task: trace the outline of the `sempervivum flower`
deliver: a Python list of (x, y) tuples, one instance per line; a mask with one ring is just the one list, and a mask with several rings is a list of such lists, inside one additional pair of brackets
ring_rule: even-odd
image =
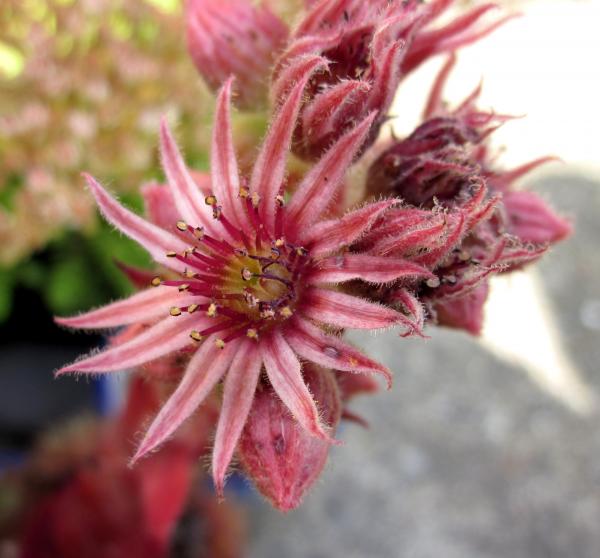
[(496, 5), (488, 3), (475, 8), (441, 27), (432, 29), (430, 24), (453, 4), (453, 0), (435, 0), (429, 3), (413, 0), (321, 0), (310, 4), (306, 15), (296, 28), (285, 51), (278, 59), (274, 70), (272, 96), (275, 101), (284, 98), (298, 71), (304, 67), (307, 55), (320, 54), (330, 61), (329, 71), (315, 76), (311, 81), (308, 99), (304, 106), (296, 129), (294, 147), (296, 153), (307, 158), (319, 157), (328, 146), (371, 111), (377, 110), (379, 115), (368, 140), (372, 142), (386, 117), (401, 79), (432, 55), (450, 51), (473, 42), (494, 29), (505, 20), (500, 20), (486, 26), (478, 26), (477, 22)]
[(264, 5), (255, 5), (249, 0), (186, 0), (186, 21), (189, 52), (197, 68), (210, 88), (217, 91), (232, 73), (239, 83), (237, 102), (242, 106), (248, 108), (259, 107), (267, 102), (269, 74), (276, 53), (283, 48), (288, 35), (287, 25)]
[(232, 143), (230, 113), (231, 80), (224, 85), (217, 101), (211, 160), (211, 194), (204, 197), (188, 171), (165, 123), (161, 130), (161, 151), (173, 212), (179, 220), (166, 230), (146, 221), (119, 205), (91, 176), (86, 179), (106, 219), (146, 248), (157, 262), (170, 270), (170, 278), (154, 280), (156, 287), (82, 316), (57, 320), (64, 325), (80, 328), (107, 328), (141, 322), (150, 326), (127, 342), (71, 364), (58, 372), (109, 372), (137, 366), (175, 351), (187, 350), (193, 353), (181, 382), (149, 428), (135, 455), (136, 460), (164, 442), (207, 396), (224, 375), (222, 408), (213, 451), (213, 473), (217, 487), (221, 490), (227, 468), (250, 409), (263, 367), (271, 387), (301, 426), (316, 438), (331, 441), (331, 436), (304, 381), (300, 358), (337, 370), (383, 375), (389, 382), (391, 373), (330, 333), (345, 328), (376, 329), (410, 323), (405, 316), (389, 308), (344, 293), (329, 286), (357, 279), (378, 283), (431, 275), (425, 268), (401, 259), (342, 253), (343, 248), (357, 240), (395, 200), (377, 202), (355, 210), (340, 218), (321, 220), (340, 187), (344, 175), (369, 132), (375, 115), (371, 114), (342, 137), (305, 176), (286, 205), (282, 196), (287, 155), (305, 85), (310, 75), (309, 70), (291, 92), (275, 118), (261, 148), (248, 183), (239, 177)]
[[(448, 113), (441, 101), (444, 83), (454, 63), (453, 56), (442, 70), (435, 83), (425, 113), (425, 122), (403, 141), (393, 140), (371, 167), (368, 179), (370, 193), (402, 197), (409, 206), (395, 210), (387, 216), (384, 224), (373, 228), (370, 252), (379, 255), (389, 254), (408, 258), (407, 248), (414, 252), (412, 260), (431, 269), (437, 276), (417, 286), (419, 300), (425, 303), (439, 324), (461, 328), (478, 335), (483, 323), (483, 308), (488, 292), (487, 279), (490, 274), (516, 269), (539, 258), (550, 244), (565, 238), (570, 232), (569, 224), (553, 212), (535, 193), (511, 191), (513, 181), (549, 159), (545, 158), (506, 173), (492, 170), (488, 148), (483, 140), (509, 117), (478, 111), (475, 105), (480, 89), (476, 89), (456, 110)], [(430, 236), (437, 226), (445, 230), (441, 237)], [(410, 245), (406, 245), (406, 237), (418, 240)], [(442, 251), (436, 247), (444, 237)], [(391, 299), (399, 298), (396, 291)], [(423, 242), (418, 252), (413, 251)], [(410, 299), (417, 310), (422, 310)]]

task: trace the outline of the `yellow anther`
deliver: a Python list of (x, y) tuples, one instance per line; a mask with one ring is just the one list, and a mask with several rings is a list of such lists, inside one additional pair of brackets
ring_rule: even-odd
[(246, 333), (247, 337), (253, 339), (257, 339), (258, 337), (258, 332), (256, 329), (252, 328), (249, 328)]
[(172, 258), (177, 256), (177, 253), (173, 251), (171, 251), (166, 253), (166, 256)]
[(198, 331), (194, 330), (192, 332), (191, 330), (190, 336), (193, 340), (199, 342), (203, 340), (203, 337)]
[(280, 247), (285, 245), (285, 240), (282, 238), (278, 238), (280, 239), (275, 240), (275, 245), (276, 247)]
[(183, 221), (178, 221), (176, 224), (177, 229), (178, 229), (183, 232), (187, 231), (188, 227), (188, 225)]
[(184, 276), (188, 278), (194, 278), (196, 277), (196, 273), (190, 270), (186, 269), (185, 269), (183, 273)]
[(216, 196), (212, 195), (208, 195), (210, 196), (206, 196), (205, 201), (206, 205), (213, 206), (214, 206), (217, 204), (217, 200)]
[(202, 239), (204, 236), (204, 229), (201, 227), (196, 227), (193, 232), (194, 236), (198, 239)]
[(277, 195), (276, 198), (276, 202), (279, 207), (283, 207), (285, 203), (285, 200), (283, 196), (281, 195)]
[(308, 252), (305, 248), (301, 247), (297, 247), (296, 249), (296, 253), (300, 256), (305, 256), (309, 253)]
[(190, 314), (195, 312), (198, 309), (199, 305), (197, 304), (193, 304), (189, 305), (187, 310)]
[(189, 284), (183, 284), (178, 287), (178, 290), (181, 292), (188, 290), (190, 286)]
[(252, 279), (253, 275), (254, 275), (251, 270), (247, 268), (243, 268), (241, 272), (241, 276), (244, 281), (248, 281)]
[(291, 317), (293, 315), (293, 311), (292, 310), (289, 306), (285, 306), (279, 310), (279, 312), (282, 317), (287, 318)]
[(155, 287), (160, 286), (162, 282), (160, 277), (157, 276), (153, 278), (151, 282), (151, 285)]
[(170, 310), (170, 315), (173, 316), (178, 316), (182, 313), (180, 308), (176, 307), (172, 307)]
[(217, 348), (222, 350), (224, 349), (226, 344), (224, 340), (222, 339), (216, 339), (215, 342), (215, 344)]
[(260, 196), (258, 193), (254, 192), (251, 196), (251, 200), (253, 207), (257, 208), (260, 202)]
[(241, 187), (240, 187), (238, 196), (243, 199), (244, 199), (248, 198), (249, 194), (250, 194), (248, 188), (247, 188), (243, 186)]
[(217, 306), (215, 303), (211, 303), (208, 308), (207, 313), (208, 316), (211, 317), (215, 317), (217, 314)]

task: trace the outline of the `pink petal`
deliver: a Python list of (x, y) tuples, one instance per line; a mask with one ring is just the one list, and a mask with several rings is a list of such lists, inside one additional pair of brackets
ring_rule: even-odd
[(320, 420), (318, 411), (314, 401), (303, 379), (301, 371), (301, 365), (293, 351), (285, 340), (280, 331), (274, 330), (269, 337), (260, 343), (262, 356), (270, 383), (275, 391), (300, 425), (314, 436), (329, 441), (333, 441)]
[(55, 318), (56, 323), (68, 327), (84, 329), (93, 329), (110, 328), (137, 323), (145, 324), (167, 315), (172, 306), (187, 306), (198, 301), (199, 297), (179, 292), (175, 287), (158, 286), (139, 292), (127, 298), (83, 314), (67, 318)]
[(191, 342), (189, 335), (191, 330), (196, 329), (200, 318), (195, 315), (184, 315), (177, 317), (169, 316), (130, 340), (121, 344), (62, 368), (56, 374), (57, 376), (69, 372), (103, 372), (118, 371), (137, 366), (183, 348)]
[(315, 288), (310, 288), (305, 291), (301, 311), (308, 317), (322, 323), (332, 325), (340, 328), (373, 329), (387, 328), (402, 323), (402, 316), (395, 311), (375, 303), (368, 302), (360, 298), (339, 292)]
[(262, 359), (255, 341), (249, 340), (243, 340), (238, 348), (224, 382), (223, 401), (215, 438), (212, 461), (213, 478), (217, 493), (222, 496), (225, 476), (252, 405), (262, 365)]
[(484, 321), (484, 308), (488, 295), (489, 288), (487, 282), (485, 282), (464, 296), (451, 300), (438, 302), (434, 306), (438, 324), (458, 329), (462, 329), (475, 336), (480, 335)]
[(145, 214), (152, 223), (168, 231), (177, 233), (176, 223), (181, 218), (175, 206), (175, 202), (170, 189), (166, 186), (156, 183), (148, 183), (141, 186), (141, 191), (144, 202)]
[(287, 209), (288, 222), (292, 236), (298, 236), (300, 232), (311, 226), (328, 208), (356, 154), (365, 140), (377, 113), (371, 113), (358, 125), (339, 139), (305, 177), (294, 194)]
[(456, 53), (451, 53), (436, 77), (434, 84), (430, 92), (428, 100), (422, 116), (422, 120), (425, 121), (439, 115), (443, 114), (444, 106), (443, 92), (445, 88), (447, 80), (453, 69), (456, 63)]
[(259, 195), (261, 200), (262, 214), (266, 220), (267, 228), (273, 230), (277, 205), (276, 198), (283, 186), (287, 155), (289, 151), (293, 132), (295, 127), (306, 84), (315, 70), (325, 64), (322, 58), (315, 56), (310, 63), (306, 65), (302, 74), (276, 115), (263, 143), (254, 167), (250, 183), (250, 191)]
[(221, 350), (215, 344), (215, 335), (206, 339), (190, 361), (181, 382), (175, 391), (164, 405), (146, 433), (131, 462), (136, 461), (161, 444), (195, 411), (227, 370), (235, 353), (238, 344), (235, 340), (229, 343)]
[(376, 374), (382, 375), (385, 379), (389, 389), (392, 384), (392, 374), (386, 367), (368, 358), (358, 350), (344, 342), (339, 338), (325, 333), (319, 328), (304, 319), (296, 319), (285, 332), (286, 339), (295, 352), (300, 356), (323, 367), (344, 371), (359, 373)]
[(278, 59), (272, 76), (271, 97), (273, 103), (280, 102), (288, 93), (291, 87), (297, 80), (298, 72), (303, 73), (303, 67), (307, 62), (309, 63), (312, 55), (321, 53), (335, 46), (340, 41), (340, 32), (334, 32), (334, 34), (313, 36), (307, 36), (294, 40), (288, 49)]
[(538, 244), (554, 243), (564, 239), (572, 233), (572, 227), (570, 223), (555, 213), (543, 199), (535, 193), (525, 191), (507, 192), (503, 198), (504, 204), (508, 217), (509, 225), (508, 229), (510, 233), (518, 237), (522, 242)]
[(388, 209), (397, 203), (397, 200), (391, 199), (372, 203), (348, 213), (341, 218), (321, 222), (310, 227), (300, 239), (300, 243), (310, 248), (311, 256), (318, 258), (354, 243), (371, 228), (377, 219)]
[(211, 160), (211, 174), (213, 191), (227, 218), (237, 225), (242, 227), (249, 224), (247, 213), (241, 205), (239, 197), (240, 184), (238, 167), (235, 155), (231, 127), (230, 111), (232, 79), (230, 78), (225, 83), (218, 96), (213, 129)]
[(186, 266), (174, 258), (169, 258), (165, 255), (170, 251), (183, 252), (188, 246), (177, 237), (150, 223), (122, 206), (112, 197), (106, 191), (91, 175), (83, 174), (102, 213), (107, 220), (125, 234), (137, 242), (147, 250), (156, 262), (178, 271), (183, 271)]
[(344, 80), (337, 84), (329, 87), (324, 91), (313, 98), (303, 111), (301, 116), (302, 128), (306, 131), (304, 140), (311, 143), (323, 145), (322, 151), (326, 150), (334, 139), (338, 138), (345, 129), (350, 129), (353, 121), (365, 114), (364, 105), (371, 89), (370, 85), (367, 81), (353, 80)]
[(198, 186), (193, 179), (185, 164), (181, 154), (169, 129), (166, 117), (161, 120), (160, 137), (160, 147), (162, 164), (179, 216), (187, 223), (195, 227), (202, 226), (213, 230), (212, 210), (206, 204)]
[(342, 254), (337, 256), (333, 256), (319, 262), (318, 267), (310, 276), (310, 283), (337, 283), (357, 279), (372, 283), (385, 283), (401, 279), (417, 280), (433, 276), (429, 270), (407, 260), (387, 257), (372, 256), (361, 254)]

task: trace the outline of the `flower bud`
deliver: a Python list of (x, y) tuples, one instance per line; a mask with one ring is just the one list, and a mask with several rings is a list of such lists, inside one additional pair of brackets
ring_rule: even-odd
[[(264, 496), (282, 511), (292, 510), (300, 504), (304, 494), (316, 480), (324, 467), (331, 443), (315, 437), (301, 427), (289, 412), (270, 386), (264, 385), (262, 390), (257, 391), (248, 420), (243, 431), (238, 447), (242, 463), (246, 472)], [(303, 370), (304, 378), (320, 410), (322, 421), (327, 424), (334, 430), (340, 420), (341, 406), (337, 383), (332, 373), (328, 370), (312, 365), (306, 365)]]
[(275, 53), (282, 48), (288, 33), (287, 26), (264, 5), (255, 6), (250, 0), (188, 0), (186, 10), (187, 35), (189, 52), (198, 70), (210, 88), (215, 91), (233, 74), (236, 78), (237, 95), (236, 100), (241, 107), (254, 108), (263, 106), (267, 99), (268, 77)]

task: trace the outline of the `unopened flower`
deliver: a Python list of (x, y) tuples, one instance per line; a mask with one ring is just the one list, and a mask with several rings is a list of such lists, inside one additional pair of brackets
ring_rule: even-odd
[(473, 42), (502, 24), (505, 18), (483, 26), (478, 25), (479, 20), (496, 5), (488, 3), (475, 8), (440, 27), (432, 28), (432, 23), (453, 4), (453, 0), (437, 0), (427, 3), (415, 0), (322, 0), (311, 4), (307, 12), (293, 32), (287, 47), (276, 62), (271, 93), (275, 103), (283, 98), (306, 63), (307, 56), (320, 55), (329, 61), (328, 71), (316, 74), (310, 82), (308, 98), (303, 108), (295, 134), (294, 148), (296, 153), (305, 158), (317, 158), (327, 147), (371, 111), (379, 112), (365, 147), (375, 140), (380, 126), (386, 119), (398, 86), (403, 78), (431, 56), (441, 52), (448, 52)]
[(516, 269), (539, 258), (550, 244), (566, 237), (570, 231), (570, 225), (555, 213), (534, 193), (513, 191), (511, 186), (515, 180), (548, 159), (539, 159), (514, 171), (494, 171), (484, 139), (509, 117), (478, 110), (475, 104), (479, 94), (479, 88), (455, 110), (449, 112), (442, 103), (443, 86), (455, 60), (452, 56), (442, 70), (433, 88), (425, 113), (425, 121), (405, 140), (393, 140), (371, 167), (368, 180), (370, 193), (402, 197), (409, 206), (394, 209), (382, 224), (372, 229), (370, 252), (381, 255), (388, 254), (406, 258), (412, 256), (412, 260), (431, 269), (437, 277), (417, 284), (410, 292), (384, 289), (382, 294), (392, 303), (397, 303), (413, 316), (415, 309), (424, 319), (425, 315), (417, 301), (425, 303), (428, 312), (441, 324), (463, 329), (477, 335), (483, 323), (483, 308), (488, 294), (487, 279), (491, 274)]
[[(259, 490), (280, 510), (288, 511), (297, 507), (305, 493), (317, 479), (326, 462), (330, 446), (326, 441), (313, 437), (295, 421), (271, 386), (264, 386), (256, 394), (245, 426), (239, 442), (239, 452), (242, 465)], [(336, 379), (331, 371), (307, 363), (303, 370), (304, 380), (318, 405), (321, 413), (321, 420), (334, 429), (340, 420), (341, 412), (341, 402)]]
[(267, 104), (268, 99), (268, 88), (269, 74), (275, 55), (284, 46), (288, 33), (287, 26), (263, 4), (255, 5), (249, 0), (186, 0), (186, 21), (189, 52), (196, 66), (208, 85), (215, 91), (220, 88), (230, 75), (235, 75), (238, 87), (236, 100), (241, 107), (254, 108)]
[(204, 197), (186, 167), (165, 122), (161, 129), (161, 157), (170, 188), (164, 199), (171, 199), (178, 220), (162, 229), (123, 208), (91, 176), (86, 179), (105, 218), (146, 248), (157, 262), (171, 271), (166, 279), (155, 281), (158, 286), (82, 316), (57, 320), (64, 325), (80, 328), (107, 328), (138, 323), (151, 325), (126, 343), (75, 362), (58, 372), (108, 372), (134, 367), (173, 352), (185, 350), (194, 352), (181, 382), (157, 416), (137, 450), (136, 460), (166, 440), (198, 407), (224, 375), (223, 400), (213, 455), (213, 473), (218, 490), (222, 489), (226, 471), (249, 412), (264, 366), (269, 384), (304, 430), (317, 438), (331, 442), (331, 436), (304, 381), (299, 358), (340, 371), (380, 374), (390, 381), (390, 372), (330, 333), (344, 328), (375, 329), (411, 324), (404, 315), (391, 309), (339, 291), (330, 286), (357, 279), (378, 284), (430, 276), (426, 268), (403, 259), (346, 253), (342, 250), (365, 233), (379, 216), (397, 202), (392, 199), (369, 204), (338, 218), (322, 220), (338, 191), (347, 170), (368, 134), (375, 116), (371, 114), (340, 138), (306, 175), (287, 203), (283, 195), (285, 163), (305, 85), (310, 75), (309, 70), (283, 103), (267, 134), (248, 182), (239, 176), (230, 131), (231, 80), (223, 88), (218, 98), (213, 137), (210, 180), (212, 193)]

